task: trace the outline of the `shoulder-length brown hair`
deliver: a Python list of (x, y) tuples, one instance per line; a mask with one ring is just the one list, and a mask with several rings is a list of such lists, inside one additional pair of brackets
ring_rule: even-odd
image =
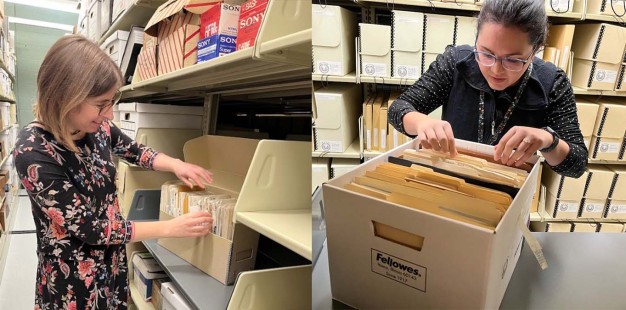
[(69, 113), (80, 105), (89, 97), (96, 97), (121, 86), (123, 78), (120, 70), (110, 57), (100, 49), (97, 45), (81, 35), (67, 35), (56, 41), (46, 54), (37, 76), (37, 85), (38, 95), (34, 110), (36, 118), (53, 134), (56, 140), (72, 151), (78, 152), (67, 124)]

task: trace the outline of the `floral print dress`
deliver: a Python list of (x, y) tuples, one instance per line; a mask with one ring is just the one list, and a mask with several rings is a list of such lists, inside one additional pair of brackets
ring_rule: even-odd
[(52, 134), (39, 127), (31, 126), (22, 129), (19, 134), (14, 152), (15, 164), (20, 179), (29, 196), (36, 225), (38, 264), (36, 287), (35, 309), (127, 309), (129, 295), (125, 244), (133, 240), (134, 222), (124, 220), (120, 213), (115, 183), (116, 169), (112, 159), (114, 155), (146, 168), (152, 169), (157, 152), (148, 147), (140, 145), (127, 136), (111, 123), (105, 121), (97, 133), (87, 134), (81, 140), (75, 141), (80, 153), (70, 151), (55, 140)]

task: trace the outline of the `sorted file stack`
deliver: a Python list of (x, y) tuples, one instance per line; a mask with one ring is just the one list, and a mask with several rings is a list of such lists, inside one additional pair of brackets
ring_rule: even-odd
[[(344, 188), (366, 195), (463, 222), (469, 224), (492, 230), (496, 228), (512, 201), (512, 196), (507, 192), (475, 184), (476, 182), (493, 183), (495, 187), (506, 186), (513, 188), (520, 188), (528, 176), (527, 171), (490, 162), (485, 159), (464, 154), (451, 158), (444, 154), (426, 150), (419, 151), (408, 149), (399, 158), (389, 157), (389, 162), (380, 163), (374, 170), (366, 171), (364, 175), (355, 177), (351, 183), (346, 184)], [(404, 159), (404, 163), (396, 161)]]
[(170, 181), (162, 185), (161, 196), (161, 211), (171, 216), (177, 217), (189, 213), (204, 211), (210, 213), (213, 219), (212, 233), (221, 237), (231, 240), (234, 232), (233, 217), (234, 209), (237, 199), (228, 194), (217, 193), (197, 187), (191, 188), (185, 185), (180, 181)]
[(363, 102), (363, 132), (362, 137), (364, 140), (364, 149), (368, 151), (379, 151), (384, 152), (392, 149), (411, 140), (411, 138), (402, 134), (389, 124), (387, 114), (389, 106), (396, 100), (400, 93), (395, 91), (390, 93), (381, 91), (371, 95)]

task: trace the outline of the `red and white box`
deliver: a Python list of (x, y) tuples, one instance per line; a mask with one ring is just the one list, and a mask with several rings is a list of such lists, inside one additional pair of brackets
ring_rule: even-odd
[(264, 18), (268, 0), (249, 0), (241, 5), (240, 9), (239, 28), (237, 36), (237, 50), (241, 50), (253, 46), (263, 19)]
[(144, 43), (142, 48), (138, 56), (136, 68), (136, 74), (138, 74), (141, 81), (156, 77), (158, 72), (156, 55), (157, 45), (157, 38), (149, 35), (150, 34), (144, 34)]
[(158, 75), (169, 73), (192, 65), (197, 62), (197, 45), (200, 38), (200, 16), (213, 6), (223, 1), (197, 0), (169, 0), (161, 5), (156, 11), (146, 26), (145, 33), (150, 35), (157, 36), (158, 48), (158, 55), (157, 59), (158, 65)]

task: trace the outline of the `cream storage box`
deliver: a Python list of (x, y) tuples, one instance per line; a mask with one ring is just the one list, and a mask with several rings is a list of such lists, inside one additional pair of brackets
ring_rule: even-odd
[(139, 128), (170, 128), (193, 129), (202, 129), (202, 123), (203, 107), (195, 106), (183, 106), (159, 104), (135, 103), (119, 103), (120, 127), (125, 134), (134, 139)]
[[(417, 141), (412, 141), (377, 157), (346, 174), (324, 184), (323, 188), (326, 219), (330, 277), (333, 298), (356, 308), (413, 309), (417, 308), (478, 309), (497, 309), (501, 302), (518, 259), (523, 241), (520, 225), (526, 225), (540, 166), (537, 158), (531, 159), (532, 169), (497, 226), (494, 230), (482, 228), (353, 192), (342, 188), (354, 178), (389, 160), (387, 156), (398, 156), (406, 149), (417, 149)], [(423, 246), (420, 251), (377, 236), (374, 230), (374, 223), (381, 223), (407, 234), (423, 237)], [(493, 147), (457, 140), (457, 148), (476, 151), (486, 154), (493, 153)]]

